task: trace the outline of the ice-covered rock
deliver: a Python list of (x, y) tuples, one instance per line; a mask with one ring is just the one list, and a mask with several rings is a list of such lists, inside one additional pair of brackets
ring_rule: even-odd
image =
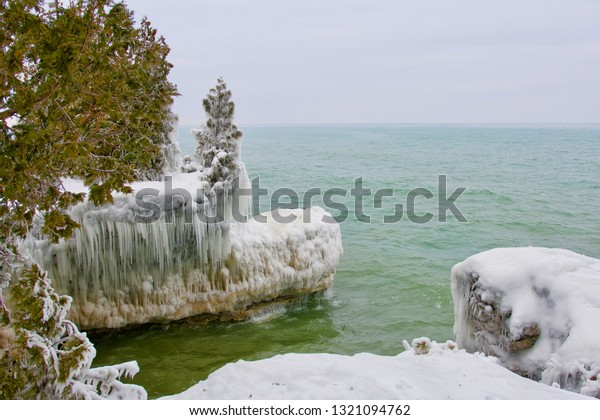
[(455, 307), (455, 324), (454, 329), (458, 345), (470, 351), (481, 351), (487, 354), (497, 356), (502, 364), (515, 372), (550, 385), (556, 384), (563, 388), (600, 398), (600, 335), (597, 330), (600, 319), (600, 260), (584, 256), (567, 250), (529, 247), (496, 249), (475, 255), (454, 266), (452, 270), (452, 295)]
[[(56, 291), (74, 297), (69, 316), (82, 329), (113, 328), (134, 324), (182, 319), (193, 315), (210, 314), (229, 318), (243, 318), (247, 308), (256, 303), (323, 290), (331, 285), (342, 250), (340, 228), (326, 212), (319, 208), (277, 211), (248, 220), (251, 187), (244, 166), (240, 164), (239, 182), (235, 187), (207, 184), (203, 172), (177, 173), (163, 182), (141, 182), (132, 184), (134, 194), (116, 195), (114, 205), (97, 207), (86, 201), (71, 209), (70, 214), (81, 225), (72, 238), (57, 244), (50, 244), (47, 239), (32, 235), (23, 242), (21, 251), (32, 256), (49, 274)], [(70, 180), (65, 185), (71, 192), (86, 191), (81, 183)], [(246, 192), (237, 196), (236, 191)]]
[(427, 399), (585, 399), (582, 395), (547, 386), (516, 375), (496, 363), (496, 358), (478, 354), (470, 354), (463, 350), (458, 350), (454, 342), (441, 344), (423, 338), (415, 340), (408, 350), (396, 356), (383, 356), (365, 353), (349, 356), (326, 354), (286, 354), (259, 361), (240, 361), (229, 364), (211, 374), (206, 380), (200, 382), (182, 393), (164, 398), (197, 400), (230, 399), (288, 400), (305, 399), (401, 400)]
[[(71, 208), (68, 213), (80, 226), (70, 239), (52, 245), (43, 235), (33, 232), (21, 243), (21, 253), (30, 256), (49, 273), (54, 289), (74, 298), (68, 317), (83, 329), (115, 328), (133, 324), (176, 320), (196, 315), (216, 315), (229, 319), (243, 318), (247, 309), (253, 304), (323, 290), (331, 285), (342, 250), (340, 229), (331, 216), (320, 208), (278, 211), (252, 218), (252, 187), (241, 157), (241, 133), (232, 121), (234, 107), (224, 83), (221, 78), (204, 103), (209, 118), (202, 129), (193, 131), (198, 141), (197, 154), (179, 160), (172, 136), (165, 150), (166, 173), (163, 180), (132, 183), (133, 194), (115, 194), (112, 205), (97, 207), (87, 200)], [(65, 190), (75, 193), (88, 193), (87, 189), (80, 180), (62, 180)]]

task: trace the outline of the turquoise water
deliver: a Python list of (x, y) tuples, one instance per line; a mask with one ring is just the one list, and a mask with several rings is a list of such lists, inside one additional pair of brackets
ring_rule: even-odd
[[(289, 352), (327, 352), (347, 354), (366, 352), (388, 355), (402, 352), (402, 340), (426, 335), (438, 341), (452, 339), (453, 311), (449, 282), (451, 266), (471, 255), (490, 248), (509, 246), (540, 246), (565, 248), (600, 258), (600, 126), (467, 126), (445, 125), (419, 126), (358, 126), (244, 127), (243, 158), (251, 179), (259, 177), (261, 189), (292, 188), (301, 197), (310, 188), (353, 188), (355, 179), (362, 177), (364, 189), (392, 189), (395, 195), (378, 200), (382, 208), (373, 208), (373, 196), (363, 198), (364, 213), (371, 216), (371, 224), (357, 221), (352, 196), (334, 198), (348, 206), (348, 213), (330, 209), (331, 213), (346, 220), (341, 223), (345, 254), (338, 268), (334, 289), (326, 295), (306, 299), (259, 322), (253, 321), (205, 326), (179, 325), (153, 327), (92, 337), (98, 351), (97, 366), (137, 359), (142, 370), (133, 381), (146, 387), (151, 397), (182, 391), (224, 364), (241, 359), (252, 360)], [(434, 199), (416, 198), (415, 214), (437, 213), (438, 175), (447, 175), (448, 196), (457, 188), (467, 188), (454, 203), (468, 222), (461, 222), (449, 214), (447, 222), (412, 223), (405, 214), (399, 223), (383, 224), (383, 216), (393, 214), (394, 204), (406, 204), (408, 191), (424, 187), (434, 193)], [(183, 153), (192, 153), (195, 147), (188, 127), (181, 127), (179, 136)], [(261, 209), (269, 208), (268, 198), (261, 197)], [(312, 204), (321, 205), (319, 197)]]

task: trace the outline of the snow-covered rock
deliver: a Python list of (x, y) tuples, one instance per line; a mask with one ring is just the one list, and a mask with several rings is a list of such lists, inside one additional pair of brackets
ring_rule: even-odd
[(451, 342), (440, 344), (424, 339), (414, 340), (411, 348), (397, 356), (382, 356), (365, 353), (349, 356), (326, 354), (287, 354), (253, 362), (241, 361), (229, 364), (211, 374), (205, 381), (200, 382), (182, 393), (164, 398), (169, 399), (256, 399), (265, 400), (288, 399), (357, 399), (361, 400), (452, 399), (585, 399), (582, 395), (547, 386), (516, 375), (496, 363), (496, 358), (477, 354), (470, 354), (463, 350), (458, 350), (456, 344)]
[[(251, 186), (244, 168), (240, 163), (239, 183), (235, 186), (206, 183), (204, 173), (177, 173), (163, 182), (140, 182), (132, 184), (133, 194), (116, 194), (113, 205), (96, 207), (87, 200), (71, 209), (70, 214), (81, 226), (70, 239), (51, 245), (47, 239), (32, 235), (22, 243), (22, 252), (29, 255), (47, 271), (57, 292), (74, 297), (68, 317), (83, 329), (112, 328), (151, 322), (161, 322), (208, 314), (231, 318), (243, 318), (246, 310), (253, 304), (323, 290), (331, 285), (342, 250), (340, 228), (323, 209), (314, 207), (306, 210), (281, 210), (244, 221), (251, 205)], [(69, 191), (86, 192), (85, 187), (77, 181), (69, 180), (64, 183)], [(235, 195), (240, 190), (246, 194)]]
[(563, 388), (600, 398), (600, 337), (598, 326), (600, 319), (600, 260), (584, 256), (567, 250), (529, 247), (496, 249), (475, 255), (454, 266), (452, 270), (452, 292), (455, 308), (455, 324), (454, 329), (458, 345), (472, 352), (479, 351), (498, 357), (501, 364), (520, 374), (550, 385), (556, 384)]

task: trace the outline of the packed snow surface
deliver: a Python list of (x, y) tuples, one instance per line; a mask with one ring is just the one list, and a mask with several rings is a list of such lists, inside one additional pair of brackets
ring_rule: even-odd
[(179, 394), (164, 398), (171, 399), (256, 399), (265, 400), (288, 399), (356, 399), (364, 400), (381, 399), (554, 399), (583, 399), (587, 397), (538, 383), (514, 374), (496, 363), (496, 358), (477, 354), (470, 354), (463, 350), (458, 350), (455, 343), (450, 342), (439, 344), (423, 338), (413, 340), (412, 347), (397, 356), (382, 356), (365, 353), (349, 356), (326, 354), (286, 354), (259, 361), (240, 361), (226, 365), (212, 374), (205, 380)]
[(495, 249), (475, 255), (452, 267), (452, 293), (455, 305), (455, 333), (458, 345), (470, 351), (481, 351), (498, 356), (501, 363), (510, 369), (548, 384), (553, 384), (588, 395), (600, 398), (600, 336), (598, 327), (600, 322), (600, 260), (561, 249), (535, 248), (531, 247)]

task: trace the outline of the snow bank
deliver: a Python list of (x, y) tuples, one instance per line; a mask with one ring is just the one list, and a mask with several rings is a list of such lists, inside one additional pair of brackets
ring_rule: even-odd
[(563, 388), (600, 398), (600, 335), (597, 330), (600, 319), (600, 260), (560, 249), (534, 248), (508, 248), (492, 250), (475, 255), (452, 268), (452, 294), (455, 306), (455, 333), (458, 344), (469, 351), (480, 351), (497, 356), (503, 365), (516, 372), (547, 384), (557, 384)]
[[(293, 222), (281, 223), (271, 214), (264, 215), (265, 221), (254, 220), (242, 221), (251, 206), (251, 185), (242, 163), (236, 186), (207, 182), (205, 173), (199, 172), (175, 174), (164, 182), (140, 182), (132, 184), (133, 194), (117, 194), (113, 205), (97, 207), (87, 201), (72, 208), (69, 213), (81, 226), (70, 239), (57, 244), (50, 244), (47, 239), (32, 235), (23, 242), (22, 250), (48, 271), (56, 291), (74, 297), (69, 318), (83, 329), (122, 327), (126, 325), (175, 320), (199, 314), (216, 314), (231, 318), (243, 318), (245, 309), (255, 303), (321, 290), (330, 286), (342, 251), (340, 228), (324, 210), (317, 208), (302, 210), (280, 210), (281, 217), (293, 217)], [(68, 179), (64, 184), (69, 191), (85, 192), (83, 184)]]
[(285, 399), (358, 399), (364, 400), (385, 399), (582, 399), (587, 397), (538, 383), (519, 376), (498, 365), (495, 358), (459, 350), (453, 342), (440, 344), (424, 339), (416, 339), (409, 350), (394, 357), (363, 353), (352, 356), (325, 354), (288, 354), (254, 362), (240, 361), (229, 364), (211, 374), (208, 378), (180, 394), (170, 396), (165, 399), (262, 399), (266, 400)]

